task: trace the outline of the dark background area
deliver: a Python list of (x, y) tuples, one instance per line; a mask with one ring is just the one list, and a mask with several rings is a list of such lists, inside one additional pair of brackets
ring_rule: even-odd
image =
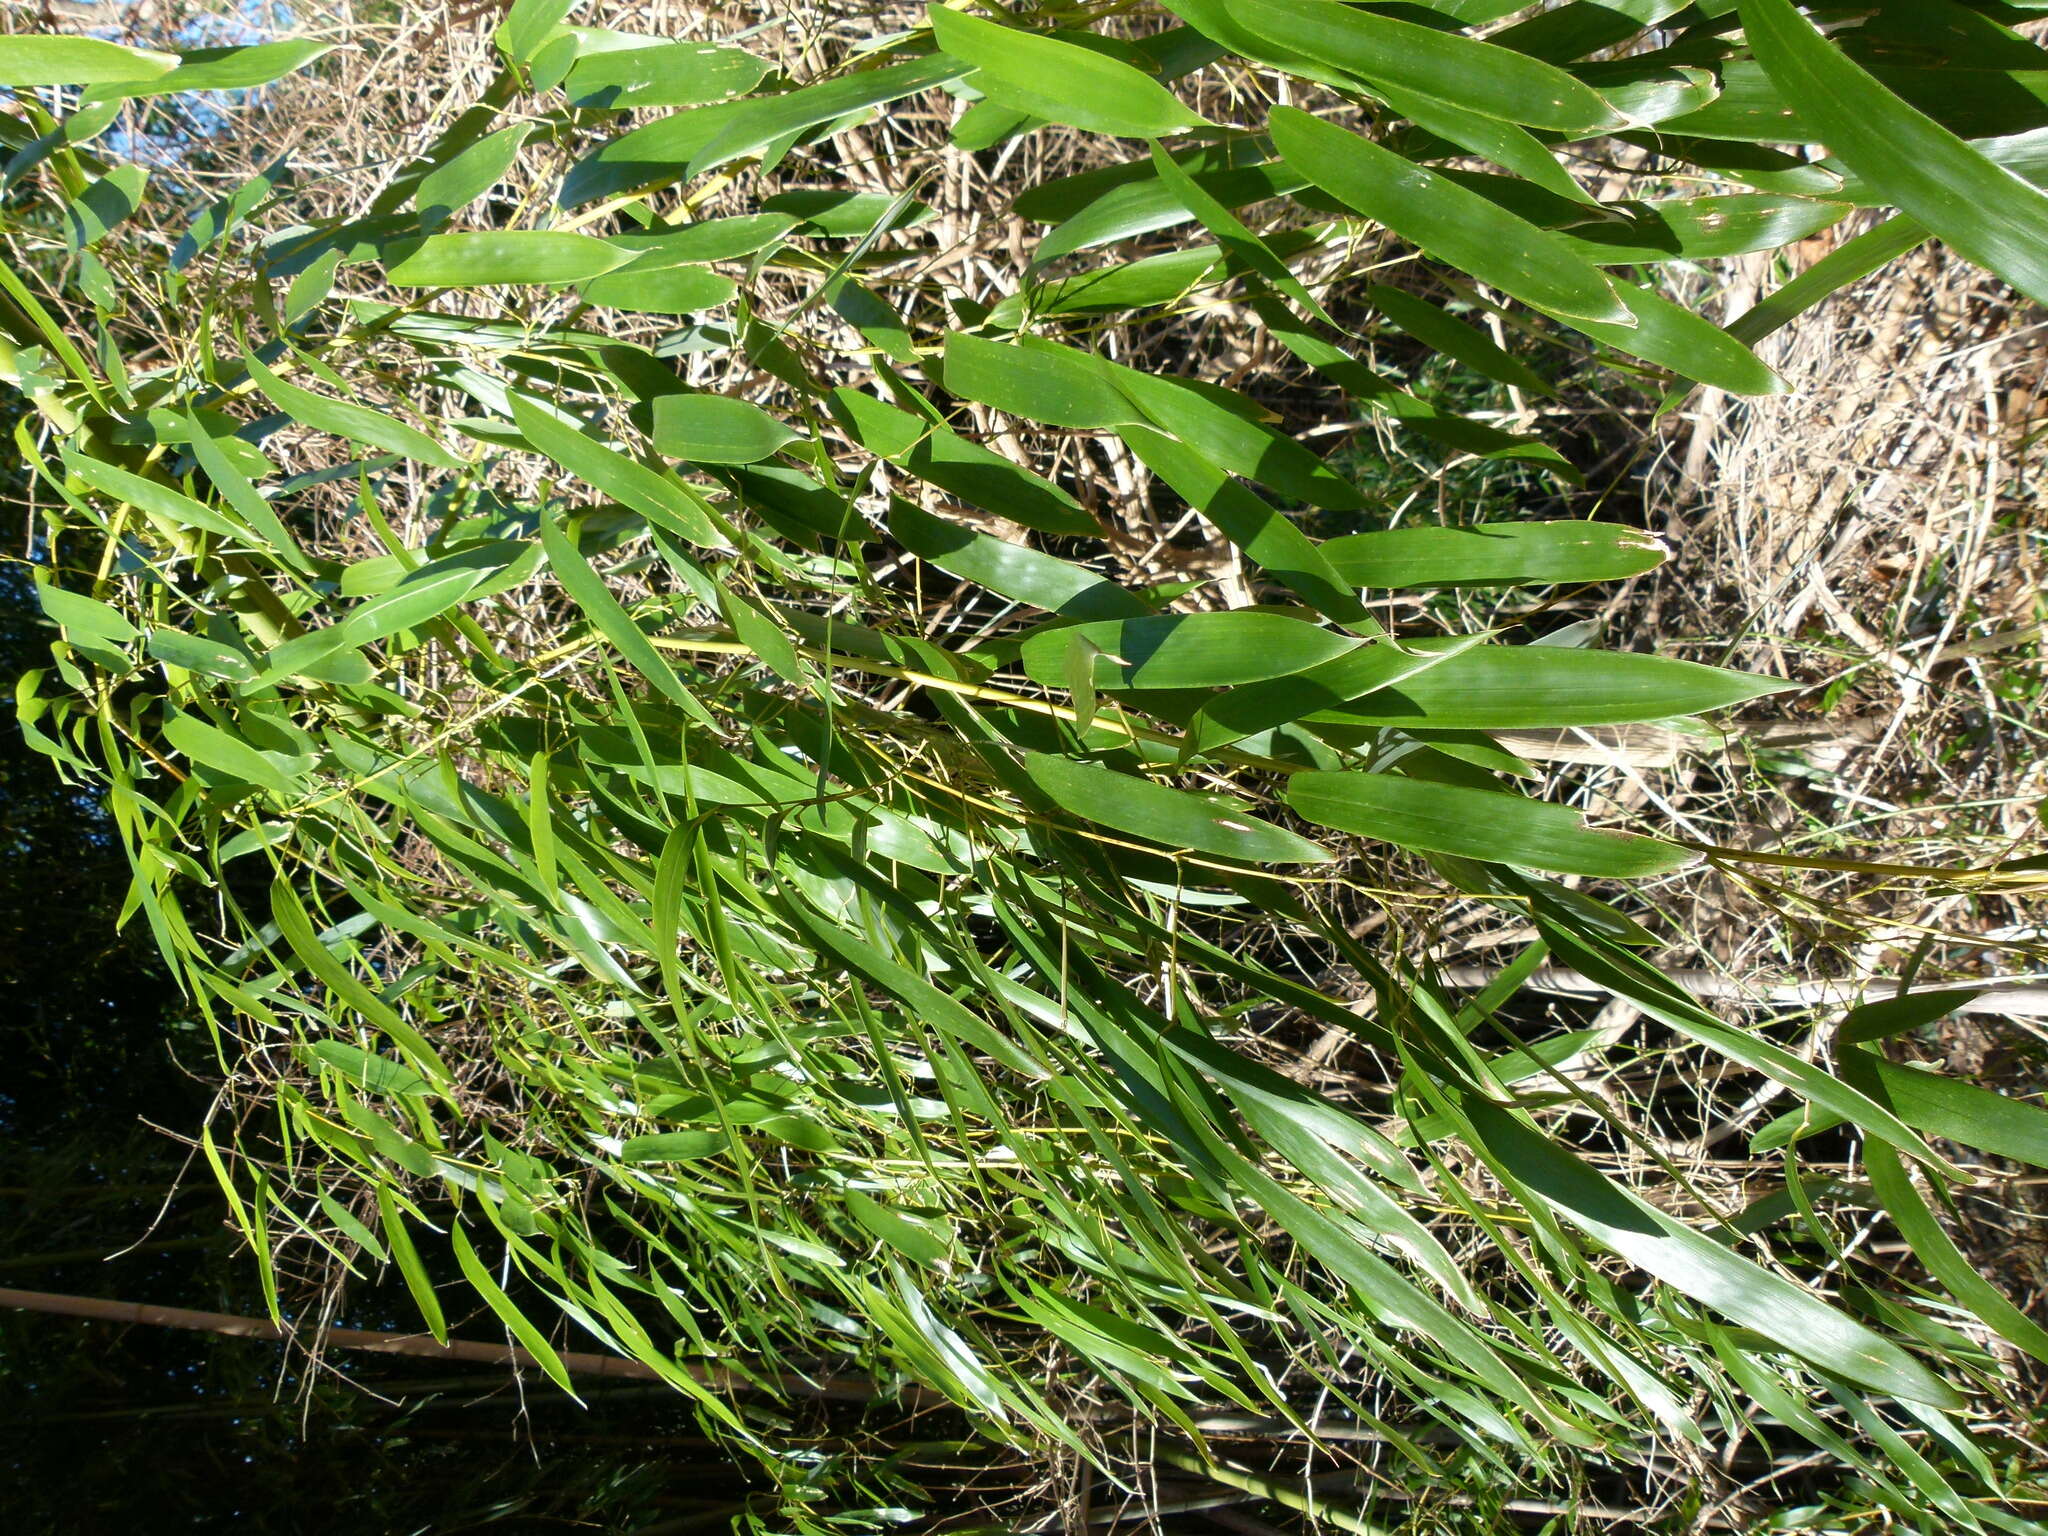
[[(255, 1532), (668, 1531), (723, 1528), (748, 1492), (735, 1467), (699, 1437), (678, 1396), (659, 1386), (599, 1383), (586, 1390), (587, 1411), (534, 1375), (516, 1384), (505, 1370), (381, 1356), (332, 1357), (319, 1369), (273, 1343), (0, 1309), (0, 1519), (21, 1536), (232, 1529)], [(21, 734), (11, 703), (14, 681), (49, 662), (50, 638), (17, 544), (0, 564), (0, 771), (0, 1286), (260, 1316), (264, 1308), (253, 1260), (241, 1250), (209, 1170), (184, 1144), (206, 1115), (213, 1048), (157, 956), (143, 919), (115, 928), (130, 876), (125, 856), (92, 791), (69, 786)], [(401, 1299), (370, 1290), (350, 1299), (350, 1326), (407, 1331), (418, 1326)]]

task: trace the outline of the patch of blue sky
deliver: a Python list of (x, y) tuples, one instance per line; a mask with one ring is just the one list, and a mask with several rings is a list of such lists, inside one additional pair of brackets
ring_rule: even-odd
[[(183, 165), (195, 145), (228, 131), (231, 110), (260, 96), (266, 86), (246, 90), (194, 92), (140, 102), (108, 134), (104, 143), (111, 158), (145, 164), (161, 170)], [(232, 12), (199, 15), (184, 22), (167, 41), (177, 51), (252, 46), (290, 35), (298, 16), (288, 0), (242, 0)], [(101, 28), (92, 34), (135, 45), (142, 42), (117, 28)], [(163, 43), (152, 41), (145, 46), (163, 47)]]

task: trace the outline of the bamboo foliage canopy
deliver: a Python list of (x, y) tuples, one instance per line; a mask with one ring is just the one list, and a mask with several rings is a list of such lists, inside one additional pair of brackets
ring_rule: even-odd
[[(1916, 0), (1945, 26), (1902, 64), (1893, 12), (1829, 11), (1827, 36), (1790, 1), (1559, 7), (1502, 27), (1513, 1), (1166, 0), (1162, 7), (934, 8), (794, 75), (751, 50), (577, 26), (569, 5), (517, 0), (497, 31), (498, 79), (358, 209), (306, 222), (287, 166), (201, 196), (112, 130), (193, 91), (249, 91), (328, 63), (318, 41), (156, 54), (91, 37), (0, 36), (10, 198), (0, 358), (35, 499), (52, 662), (19, 690), (30, 739), (106, 800), (136, 873), (130, 899), (212, 1033), (229, 1091), (201, 1142), (284, 1315), (307, 1277), (401, 1275), (430, 1333), (486, 1313), (566, 1388), (565, 1341), (640, 1361), (777, 1476), (785, 1527), (820, 1532), (844, 1466), (788, 1454), (732, 1385), (853, 1376), (953, 1407), (990, 1440), (1112, 1458), (1079, 1405), (1106, 1392), (1207, 1456), (1200, 1412), (1379, 1434), (1409, 1487), (1574, 1482), (1586, 1468), (1695, 1457), (1713, 1425), (1763, 1416), (1860, 1478), (1861, 1497), (1914, 1529), (2033, 1529), (1985, 1502), (1969, 1416), (2048, 1335), (1962, 1257), (1938, 1213), (1986, 1155), (2048, 1167), (2048, 1111), (1888, 1060), (1885, 1043), (1960, 1001), (1916, 992), (1785, 1033), (1729, 1023), (1659, 973), (1640, 914), (1699, 850), (1535, 796), (1497, 734), (1696, 720), (1782, 685), (1669, 657), (1383, 623), (1388, 592), (1577, 588), (1651, 570), (1665, 551), (1638, 528), (1597, 521), (1385, 527), (1376, 495), (1290, 430), (1267, 389), (1130, 364), (1124, 340), (1203, 306), (1334, 412), (1453, 453), (1578, 475), (1558, 445), (1437, 404), (1362, 361), (1361, 326), (1391, 326), (1449, 364), (1541, 396), (1540, 347), (1602, 360), (1657, 393), (1780, 391), (1756, 342), (1930, 237), (2048, 298), (2040, 101), (1961, 83), (2043, 68), (2003, 11)], [(1612, 1040), (1503, 1044), (1504, 1005), (1545, 964), (1633, 1005), (1658, 1046), (1776, 1086), (1755, 1152), (1787, 1159), (1778, 1205), (1724, 1210), (1563, 1069)], [(1024, 189), (1011, 210), (1029, 233), (994, 303), (956, 288), (926, 243), (948, 164), (1059, 129), (1090, 136), (1101, 164)], [(1419, 869), (1530, 924), (1524, 957), (1465, 1000), (1353, 931), (1392, 870)], [(1163, 486), (1233, 564), (1231, 583), (1130, 578), (1101, 513), (1112, 462)], [(1855, 216), (1869, 227), (1725, 327), (1668, 296), (1662, 274), (1788, 247)], [(834, 150), (853, 127), (938, 109), (953, 121), (944, 158), (876, 179)], [(1367, 1053), (1375, 1092), (1332, 1098), (1250, 1047), (1304, 1022)], [(1829, 1198), (1896, 1224), (1913, 1279), (1841, 1253)], [(1789, 1149), (1839, 1128), (1863, 1164), (1852, 1192), (1810, 1189)], [(1634, 168), (1636, 197), (1596, 199), (1573, 169), (1597, 154)]]

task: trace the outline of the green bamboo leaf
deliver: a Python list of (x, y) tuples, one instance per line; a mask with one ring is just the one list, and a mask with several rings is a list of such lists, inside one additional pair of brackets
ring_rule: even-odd
[(149, 174), (147, 168), (132, 164), (117, 167), (84, 188), (65, 210), (66, 239), (68, 247), (75, 253), (87, 250), (136, 213), (141, 207)]
[(951, 393), (1028, 420), (1083, 430), (1113, 428), (1141, 419), (1139, 410), (1086, 353), (1048, 343), (1028, 344), (1030, 337), (1016, 343), (997, 342), (955, 331), (947, 336), (943, 362), (943, 386)]
[(1730, 1028), (1644, 960), (1618, 947), (1575, 916), (1538, 906), (1532, 914), (1559, 963), (1580, 971), (1600, 987), (1637, 1005), (1645, 1012), (1727, 1057), (1794, 1089), (1818, 1112), (1831, 1113), (1952, 1178), (1966, 1177), (1896, 1114), (1838, 1077), (1748, 1029)]
[(1656, 537), (1630, 527), (1579, 521), (1561, 521), (1446, 527), (1399, 528), (1344, 536), (1323, 543), (1324, 558), (1354, 586), (1375, 589), (1595, 582), (1622, 579), (1653, 569), (1669, 558), (1669, 550)]
[(576, 232), (541, 230), (462, 231), (429, 236), (386, 273), (387, 280), (396, 286), (446, 288), (583, 282), (628, 263), (631, 255), (605, 240)]
[(381, 1226), (390, 1250), (432, 1336), (444, 1346), (448, 1340), (446, 1322), (436, 1291), (414, 1244), (396, 1200), (388, 1188), (380, 1183), (376, 1191)]
[(1960, 1407), (1961, 1395), (1896, 1345), (1833, 1307), (1810, 1291), (1763, 1269), (1634, 1195), (1508, 1112), (1474, 1097), (1461, 1104), (1481, 1151), (1522, 1190), (1631, 1263), (1815, 1365), (1880, 1392), (1941, 1408)]
[(512, 0), (494, 35), (494, 40), (505, 57), (516, 64), (530, 64), (539, 50), (557, 35), (557, 30), (574, 5), (576, 0)]
[(182, 55), (176, 68), (144, 78), (125, 79), (93, 88), (81, 98), (81, 106), (111, 100), (187, 92), (244, 90), (264, 86), (301, 69), (334, 49), (336, 45), (307, 38), (244, 46), (196, 50)]
[(467, 207), (503, 179), (535, 127), (531, 124), (514, 124), (485, 136), (422, 177), (412, 201), (429, 223), (439, 223)]
[(1098, 700), (1093, 681), (1095, 662), (1100, 650), (1077, 629), (1070, 632), (1064, 676), (1074, 714), (1072, 725), (1077, 735), (1084, 737), (1092, 727), (1096, 714)]
[(1313, 507), (1337, 511), (1359, 510), (1367, 500), (1358, 488), (1297, 441), (1256, 418), (1258, 408), (1243, 397), (1222, 388), (1143, 372), (1101, 360), (1099, 369), (1138, 406), (1147, 420), (1189, 445), (1199, 445), (1200, 456), (1219, 469), (1251, 479)]
[(670, 458), (705, 464), (752, 464), (769, 458), (801, 435), (752, 403), (722, 394), (663, 394), (654, 401), (651, 437), (658, 452)]
[(1905, 1123), (1922, 1132), (2048, 1170), (2048, 1108), (1942, 1074), (1875, 1058), (1873, 1070), (1887, 1101)]
[(336, 628), (334, 640), (337, 647), (362, 647), (430, 622), (463, 601), (487, 573), (463, 562), (444, 564), (438, 562), (409, 574), (393, 588), (354, 607)]
[(1746, 344), (1753, 344), (1818, 303), (1919, 246), (1929, 238), (1928, 231), (1914, 219), (1895, 214), (1881, 224), (1845, 242), (1738, 317), (1728, 327), (1729, 333)]
[(733, 299), (740, 289), (736, 281), (704, 266), (676, 265), (647, 270), (635, 262), (626, 270), (614, 271), (582, 283), (577, 291), (586, 302), (604, 307), (669, 315), (691, 314), (721, 306)]
[(694, 1161), (730, 1150), (731, 1140), (724, 1132), (691, 1130), (653, 1134), (631, 1138), (622, 1144), (619, 1154), (622, 1160), (631, 1163), (665, 1163)]
[(846, 1211), (866, 1230), (905, 1257), (925, 1268), (943, 1271), (948, 1267), (953, 1247), (950, 1229), (887, 1207), (859, 1191), (849, 1191), (846, 1196)]
[(322, 1192), (319, 1197), (320, 1208), (336, 1229), (348, 1240), (356, 1244), (380, 1263), (390, 1263), (389, 1250), (363, 1222), (328, 1194)]
[(240, 540), (250, 537), (247, 531), (215, 509), (197, 501), (161, 481), (149, 479), (85, 455), (66, 443), (59, 450), (66, 467), (89, 487), (160, 518), (176, 526), (194, 528)]
[(1228, 276), (1225, 251), (1218, 245), (1197, 245), (1028, 285), (1001, 300), (989, 311), (988, 324), (1004, 330), (1021, 328), (1035, 318), (1159, 307), (1176, 301), (1202, 285)]
[(890, 533), (907, 551), (946, 571), (1013, 600), (1073, 618), (1098, 619), (1144, 615), (1150, 611), (1138, 596), (1089, 570), (1052, 556), (938, 518), (899, 498), (892, 500), (889, 518)]
[(1632, 324), (1631, 312), (1611, 281), (1561, 240), (1439, 174), (1419, 167), (1374, 143), (1292, 107), (1275, 106), (1268, 119), (1274, 143), (1284, 160), (1334, 198), (1408, 239), (1433, 256), (1537, 308), (1568, 320)]
[(500, 1318), (532, 1358), (563, 1391), (574, 1397), (573, 1384), (558, 1354), (540, 1331), (512, 1302), (479, 1260), (461, 1222), (457, 1221), (450, 1225), (450, 1240), (459, 1264), (470, 1284)]
[(863, 391), (843, 387), (832, 392), (826, 402), (844, 429), (864, 448), (973, 505), (1029, 528), (1061, 535), (1091, 537), (1099, 534), (1099, 526), (1070, 495), (1038, 476), (941, 425), (888, 404)]
[(1697, 314), (1645, 288), (1617, 279), (1613, 287), (1632, 315), (1631, 325), (1614, 325), (1586, 319), (1572, 319), (1571, 324), (1622, 352), (1660, 365), (1683, 377), (1735, 394), (1766, 395), (1785, 393), (1790, 386), (1734, 337)]
[(1398, 683), (1486, 640), (1485, 634), (1366, 645), (1288, 676), (1228, 689), (1202, 705), (1188, 723), (1188, 737), (1193, 751), (1209, 752)]
[[(1046, 235), (1034, 252), (1034, 265), (1042, 267), (1058, 257), (1114, 243), (1188, 222), (1196, 217), (1176, 189), (1138, 162), (1139, 175), (1111, 182), (1090, 182), (1083, 176), (1069, 179), (1078, 185), (1065, 191), (1095, 191), (1095, 197), (1064, 215), (1057, 227)], [(1228, 164), (1208, 173), (1192, 168), (1210, 163), (1199, 155), (1178, 154), (1174, 157), (1189, 173), (1191, 180), (1221, 207), (1232, 208), (1299, 191), (1308, 179), (1293, 167), (1277, 162), (1249, 165)], [(1017, 206), (1044, 209), (1049, 216), (1067, 208), (1069, 200), (1055, 182), (1037, 199), (1027, 194)]]
[(306, 908), (288, 881), (280, 877), (273, 882), (270, 893), (272, 918), (292, 953), (346, 1006), (390, 1037), (416, 1069), (444, 1094), (451, 1088), (454, 1080), (437, 1052), (391, 1005), (367, 986), (339, 960), (316, 933)]
[(1484, 646), (1464, 653), (1390, 688), (1314, 717), (1367, 724), (1479, 730), (1626, 723), (1702, 713), (1786, 689), (1792, 685), (1677, 660), (1646, 655), (1544, 646)]
[(1483, 375), (1544, 398), (1555, 394), (1553, 385), (1501, 348), (1489, 337), (1428, 302), (1400, 290), (1381, 285), (1369, 285), (1365, 291), (1365, 299), (1402, 330), (1435, 351), (1449, 357)]
[(1554, 226), (1586, 259), (1603, 266), (1680, 260), (1708, 260), (1781, 249), (1833, 227), (1853, 210), (1850, 202), (1762, 192), (1601, 205), (1598, 217)]
[(1259, 37), (1369, 82), (1379, 80), (1512, 123), (1581, 134), (1616, 131), (1628, 123), (1597, 93), (1557, 67), (1501, 47), (1369, 11), (1312, 0), (1227, 0), (1228, 14)]
[(464, 469), (464, 462), (419, 430), (378, 411), (349, 402), (339, 401), (300, 388), (279, 379), (253, 353), (242, 360), (251, 377), (278, 408), (304, 426), (451, 471)]
[[(1180, 689), (1251, 683), (1299, 672), (1359, 647), (1360, 640), (1281, 613), (1253, 609), (1091, 622), (1080, 630), (1100, 650), (1094, 682), (1099, 689)], [(1020, 648), (1020, 661), (1033, 680), (1052, 687), (1063, 684), (1070, 629), (1049, 629), (1032, 634)]]
[(722, 548), (727, 544), (690, 492), (666, 477), (599, 442), (554, 415), (551, 410), (515, 392), (507, 395), (511, 414), (523, 437), (536, 449), (603, 494), (639, 512), (651, 522), (699, 547)]
[(808, 86), (779, 97), (761, 98), (741, 103), (713, 139), (691, 157), (688, 174), (693, 177), (818, 126), (841, 121), (874, 106), (883, 105), (961, 78), (969, 66), (942, 52)]
[(37, 596), (44, 613), (73, 637), (94, 639), (125, 646), (140, 638), (139, 632), (120, 612), (108, 604), (60, 586), (39, 573), (36, 585)]
[(161, 662), (221, 680), (235, 682), (250, 682), (257, 676), (257, 667), (243, 651), (206, 638), (181, 631), (160, 629), (152, 632), (148, 638), (147, 649), (150, 655)]
[(1328, 862), (1333, 856), (1319, 844), (1258, 818), (1243, 801), (1219, 794), (1198, 794), (1051, 754), (1026, 753), (1023, 769), (1032, 782), (1059, 807), (1085, 820), (1174, 849), (1186, 849), (1250, 863)]
[(162, 76), (180, 65), (178, 55), (140, 50), (92, 37), (0, 34), (0, 86), (16, 89), (66, 85), (89, 85), (140, 81)]
[(1261, 277), (1310, 316), (1331, 326), (1335, 323), (1276, 253), (1218, 200), (1210, 195), (1157, 141), (1152, 145), (1152, 163), (1162, 185), (1168, 188), (1185, 209), (1202, 223), (1237, 264)]
[(894, 195), (829, 188), (792, 188), (762, 199), (760, 206), (763, 212), (794, 217), (801, 234), (815, 238), (871, 240), (883, 234), (911, 228), (935, 216), (936, 209), (903, 193)]
[(737, 48), (682, 42), (674, 42), (582, 54), (570, 68), (562, 86), (574, 107), (615, 109), (689, 106), (722, 101), (751, 92), (766, 76), (772, 66), (765, 60)]
[(289, 773), (270, 755), (193, 714), (177, 714), (164, 725), (164, 738), (194, 763), (239, 781), (290, 799), (304, 793), (306, 787), (302, 776)]
[(383, 1096), (403, 1099), (429, 1096), (433, 1090), (426, 1080), (410, 1068), (381, 1055), (339, 1040), (323, 1040), (306, 1047), (304, 1054), (341, 1074), (351, 1087)]
[(630, 270), (734, 260), (755, 255), (795, 227), (801, 221), (790, 213), (758, 213), (713, 219), (608, 237), (613, 244), (635, 255)]
[(1382, 80), (1373, 82), (1372, 90), (1424, 132), (1486, 159), (1532, 184), (1560, 197), (1585, 205), (1595, 201), (1561, 163), (1549, 146), (1523, 127), (1428, 96), (1393, 86)]
[(567, 593), (596, 628), (637, 669), (663, 693), (687, 708), (695, 701), (671, 667), (612, 594), (556, 519), (543, 513), (539, 520), (541, 540), (549, 563)]
[(969, 83), (999, 105), (1043, 119), (1113, 136), (1157, 138), (1206, 123), (1157, 82), (1133, 66), (1093, 50), (935, 5), (926, 14), (941, 49), (975, 69)]
[(2036, 301), (2048, 302), (2048, 194), (1994, 163), (1955, 134), (1890, 91), (1818, 33), (1787, 0), (1740, 0), (1739, 13), (1757, 60), (1787, 100), (1796, 102), (1808, 132), (1869, 185), (1967, 258), (1999, 275)]
[(1197, 508), (1257, 565), (1328, 617), (1345, 624), (1371, 623), (1351, 586), (1323, 554), (1321, 548), (1289, 520), (1187, 443), (1137, 426), (1126, 426), (1118, 434), (1140, 460), (1190, 505)]
[(978, 1052), (1028, 1080), (1045, 1080), (1049, 1071), (1017, 1045), (915, 971), (884, 954), (877, 946), (823, 918), (799, 898), (784, 909), (789, 918), (825, 951), (915, 1011), (918, 1018), (967, 1048)]
[(1691, 862), (1697, 857), (1669, 843), (1624, 833), (1587, 828), (1578, 812), (1567, 806), (1537, 802), (1521, 796), (1382, 773), (1303, 772), (1288, 779), (1287, 804), (1307, 820), (1399, 846), (1548, 871), (1617, 878), (1633, 878), (1663, 873)]
[[(1894, 1149), (1881, 1141), (1865, 1141), (1862, 1150), (1862, 1162), (1872, 1190), (1915, 1254), (1935, 1278), (2009, 1344), (2048, 1364), (2048, 1330), (2022, 1311), (1974, 1267), (1936, 1217), (1926, 1200), (1915, 1187), (1905, 1164)], [(1876, 1086), (1874, 1073), (1868, 1069), (1868, 1053), (1856, 1051), (1862, 1062), (1844, 1058), (1843, 1073), (1867, 1091)]]

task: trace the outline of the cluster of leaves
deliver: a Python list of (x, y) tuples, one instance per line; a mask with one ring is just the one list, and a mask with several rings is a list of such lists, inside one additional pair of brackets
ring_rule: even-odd
[[(1165, 0), (1166, 23), (1132, 42), (1081, 5), (991, 19), (944, 7), (802, 82), (747, 52), (566, 25), (568, 4), (518, 0), (500, 29), (501, 77), (354, 219), (306, 226), (269, 173), (201, 208), (177, 240), (121, 245), (149, 189), (94, 145), (137, 101), (262, 84), (316, 60), (311, 43), (153, 56), (87, 38), (0, 37), (13, 195), (0, 366), (27, 403), (15, 441), (48, 497), (42, 604), (62, 637), (20, 693), (30, 739), (104, 794), (136, 872), (128, 902), (213, 1028), (241, 1117), (202, 1145), (267, 1276), (291, 1253), (401, 1271), (429, 1328), (485, 1308), (561, 1383), (560, 1324), (650, 1365), (781, 1477), (798, 1527), (842, 1468), (791, 1449), (740, 1398), (853, 1378), (951, 1403), (988, 1433), (1096, 1453), (1104, 1385), (1200, 1449), (1215, 1409), (1380, 1435), (1413, 1490), (1640, 1465), (1763, 1420), (1858, 1479), (1846, 1498), (1915, 1529), (2017, 1529), (1968, 1407), (2010, 1385), (1982, 1330), (2047, 1361), (2048, 1335), (1967, 1266), (1934, 1211), (1963, 1170), (1941, 1139), (2048, 1166), (2048, 1112), (1890, 1064), (1876, 1046), (1949, 1000), (1866, 1009), (1828, 1066), (1705, 1011), (1642, 958), (1654, 935), (1566, 877), (1656, 877), (1693, 855), (1524, 795), (1494, 731), (1688, 718), (1766, 693), (1770, 682), (1653, 656), (1384, 629), (1371, 590), (1594, 583), (1653, 567), (1656, 542), (1597, 522), (1384, 529), (1315, 541), (1292, 514), (1374, 508), (1246, 393), (1118, 363), (1111, 338), (1216, 296), (1354, 406), (1454, 452), (1571, 469), (1553, 447), (1438, 408), (1361, 362), (1322, 282), (1368, 242), (1403, 241), (1462, 304), (1514, 333), (1593, 350), (1664, 389), (1779, 390), (1751, 342), (1933, 232), (2037, 297), (2048, 293), (2037, 52), (1987, 6), (1891, 5), (1830, 42), (1788, 2), (1569, 4), (1494, 30), (1515, 0), (1372, 8), (1307, 0)], [(1780, 1197), (1694, 1225), (1670, 1213), (1687, 1182), (1642, 1187), (1603, 1166), (1631, 1129), (1557, 1069), (1599, 1045), (1583, 1032), (1502, 1050), (1496, 1013), (1546, 957), (1591, 975), (1666, 1031), (1789, 1092)], [(1122, 141), (1115, 164), (1027, 189), (1015, 212), (1047, 228), (1009, 296), (985, 306), (920, 274), (918, 196), (817, 185), (704, 219), (703, 201), (900, 103), (942, 92), (966, 103), (951, 136), (963, 155), (1057, 124)], [(1118, 445), (1240, 552), (1266, 602), (1216, 610), (1180, 586), (1123, 586), (1087, 563), (1104, 531), (1073, 484), (977, 441), (973, 413)], [(1353, 937), (1345, 908), (1381, 845), (1424, 856), (1450, 886), (1524, 914), (1539, 936), (1495, 987), (1460, 1004)], [(1654, 267), (1781, 248), (1869, 206), (1899, 210), (1724, 329), (1660, 293)], [(1870, 1205), (1890, 1213), (1936, 1287), (1847, 1260), (1791, 1158), (1798, 1137), (1839, 1125), (1860, 1137)], [(1242, 1024), (1283, 1017), (1346, 1032), (1385, 1069), (1373, 1101), (1335, 1103), (1232, 1048)], [(1362, 300), (1423, 345), (1523, 389), (1546, 381), (1450, 309), (1377, 284)], [(1559, 159), (1603, 143), (1752, 190), (1602, 204)], [(552, 202), (477, 227), (474, 207), (517, 166), (549, 179)], [(315, 512), (346, 484), (381, 555), (345, 561)], [(1245, 121), (1205, 120), (1174, 87), (1228, 71)], [(346, 444), (337, 461), (288, 475), (272, 442)], [(688, 384), (675, 361), (709, 357), (745, 390)], [(125, 318), (145, 309), (186, 323), (140, 338)], [(391, 506), (436, 508), (416, 544)], [(1177, 250), (1130, 254), (1165, 230), (1199, 231)], [(1590, 1146), (1556, 1107), (1608, 1122)]]

